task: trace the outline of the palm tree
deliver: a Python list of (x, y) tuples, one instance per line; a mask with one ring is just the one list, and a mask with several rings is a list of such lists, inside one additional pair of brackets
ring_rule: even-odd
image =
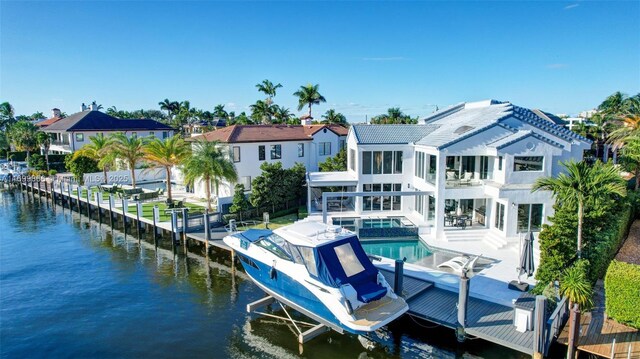
[(263, 92), (267, 97), (266, 101), (270, 106), (273, 102), (272, 100), (276, 95), (276, 91), (277, 89), (282, 87), (283, 86), (279, 83), (275, 85), (270, 81), (266, 79), (260, 83), (255, 86), (258, 88), (258, 91)]
[(318, 90), (319, 84), (314, 85), (308, 84), (305, 86), (301, 86), (299, 90), (294, 93), (293, 95), (298, 97), (299, 102), (298, 107), (298, 111), (301, 111), (304, 106), (308, 106), (309, 111), (307, 116), (311, 117), (311, 113), (312, 105), (316, 105), (326, 101), (325, 97), (320, 94)]
[(146, 145), (146, 140), (147, 139), (135, 136), (128, 137), (123, 133), (118, 133), (111, 136), (113, 152), (116, 157), (126, 162), (131, 173), (132, 185), (135, 189), (136, 184), (135, 175), (135, 167), (145, 156), (144, 150)]
[(178, 110), (180, 105), (177, 101), (171, 101), (167, 99), (163, 100), (157, 104), (159, 105), (161, 110), (167, 111), (167, 113), (169, 120), (172, 120), (174, 115), (175, 115)]
[(322, 123), (333, 124), (344, 124), (348, 121), (346, 121), (346, 117), (342, 114), (335, 111), (335, 109), (330, 109), (321, 117), (325, 119)]
[(216, 105), (213, 112), (213, 116), (218, 118), (220, 119), (224, 119), (226, 120), (229, 116), (229, 115), (225, 109), (224, 110), (225, 105), (221, 104), (217, 105)]
[[(569, 300), (570, 316), (573, 317), (569, 320), (570, 326), (569, 333), (576, 333), (578, 328), (573, 327), (576, 323), (579, 328), (580, 318), (580, 308), (587, 308), (591, 306), (593, 293), (591, 285), (587, 277), (584, 267), (578, 262), (564, 271), (561, 278), (560, 287), (560, 293)], [(569, 334), (569, 338), (574, 340), (568, 343), (568, 347), (567, 358), (575, 358), (575, 350), (577, 344), (578, 335), (573, 335)]]
[(274, 105), (273, 106), (273, 114), (275, 118), (277, 123), (288, 123), (291, 119), (295, 117), (290, 111), (288, 108), (282, 106)]
[(18, 121), (10, 127), (9, 134), (10, 139), (13, 144), (18, 150), (22, 151), (26, 151), (27, 155), (27, 162), (30, 157), (30, 153), (36, 149), (38, 144), (37, 141), (37, 127), (32, 123), (28, 121)]
[(171, 171), (172, 167), (183, 163), (190, 155), (190, 146), (178, 135), (162, 140), (156, 137), (147, 144), (144, 150), (146, 160), (159, 166), (164, 168), (166, 172), (167, 194), (170, 201), (172, 199), (171, 184)]
[(271, 118), (273, 111), (273, 107), (265, 101), (259, 100), (254, 104), (249, 106), (252, 112), (251, 116), (256, 122), (259, 121), (263, 124), (271, 124), (272, 122)]
[(579, 162), (571, 161), (561, 163), (566, 168), (566, 173), (562, 173), (556, 177), (547, 177), (539, 178), (534, 184), (532, 191), (545, 190), (551, 191), (556, 200), (562, 203), (562, 205), (577, 206), (578, 214), (577, 241), (577, 257), (581, 259), (582, 243), (582, 231), (584, 216), (584, 210), (585, 204), (611, 197), (618, 196), (625, 196), (626, 193), (625, 182), (620, 176), (615, 166), (610, 163), (604, 163), (597, 161), (592, 167), (583, 161)]
[(105, 185), (108, 181), (107, 172), (115, 161), (115, 153), (114, 149), (111, 145), (113, 140), (111, 137), (106, 137), (101, 133), (99, 133), (89, 138), (90, 143), (87, 144), (73, 154), (74, 159), (80, 156), (84, 156), (92, 159), (98, 162), (98, 168), (103, 169), (104, 180)]
[(51, 135), (48, 133), (40, 131), (38, 131), (36, 135), (36, 140), (39, 146), (40, 145), (43, 149), (45, 159), (47, 171), (49, 171), (49, 159), (48, 154), (50, 146), (52, 141), (51, 139)]
[(183, 166), (185, 182), (192, 185), (196, 180), (200, 180), (204, 181), (208, 209), (211, 210), (211, 185), (213, 182), (216, 186), (216, 195), (218, 195), (218, 186), (221, 180), (224, 180), (235, 183), (237, 180), (237, 173), (233, 164), (225, 153), (220, 148), (218, 142), (211, 142), (201, 139), (193, 144), (192, 154), (186, 161)]
[(6, 129), (7, 126), (13, 124), (15, 121), (15, 115), (13, 106), (8, 102), (2, 102), (4, 103), (0, 103), (0, 129)]

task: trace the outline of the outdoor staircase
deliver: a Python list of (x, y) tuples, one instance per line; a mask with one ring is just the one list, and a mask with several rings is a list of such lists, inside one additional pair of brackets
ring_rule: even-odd
[(481, 241), (484, 237), (488, 229), (473, 229), (445, 230), (444, 233), (447, 242), (464, 241)]
[(486, 231), (483, 239), (484, 243), (495, 249), (502, 249), (506, 247), (511, 244), (507, 241), (507, 239), (502, 236), (494, 231), (488, 230), (490, 231)]

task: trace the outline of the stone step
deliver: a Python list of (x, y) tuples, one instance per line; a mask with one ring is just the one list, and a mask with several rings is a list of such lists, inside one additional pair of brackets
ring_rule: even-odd
[(484, 238), (484, 242), (493, 248), (497, 249), (501, 249), (505, 248), (508, 244), (507, 240), (499, 234), (494, 232), (495, 231), (490, 231), (485, 234)]

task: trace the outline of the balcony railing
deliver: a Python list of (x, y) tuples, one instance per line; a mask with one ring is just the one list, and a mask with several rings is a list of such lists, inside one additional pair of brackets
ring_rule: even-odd
[(71, 143), (67, 140), (61, 141), (56, 140), (51, 142), (52, 145), (63, 146), (69, 146), (70, 144)]
[(478, 173), (466, 172), (460, 177), (457, 172), (447, 171), (446, 174), (446, 188), (466, 187), (473, 186), (479, 186), (484, 185), (485, 181), (491, 181), (493, 178), (493, 173), (488, 173), (484, 174), (482, 179), (478, 178)]

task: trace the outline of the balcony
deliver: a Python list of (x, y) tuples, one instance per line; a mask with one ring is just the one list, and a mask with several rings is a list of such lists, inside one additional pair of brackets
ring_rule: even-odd
[(61, 140), (55, 140), (51, 142), (51, 145), (60, 146), (70, 146), (70, 142), (67, 140), (59, 141)]
[(456, 171), (447, 170), (446, 175), (445, 173), (446, 178), (445, 187), (448, 188), (469, 187), (472, 186), (481, 186), (485, 184), (485, 181), (490, 181), (494, 178), (492, 173), (485, 173), (481, 175), (482, 179), (477, 178), (481, 174), (470, 172), (465, 172), (461, 175)]

